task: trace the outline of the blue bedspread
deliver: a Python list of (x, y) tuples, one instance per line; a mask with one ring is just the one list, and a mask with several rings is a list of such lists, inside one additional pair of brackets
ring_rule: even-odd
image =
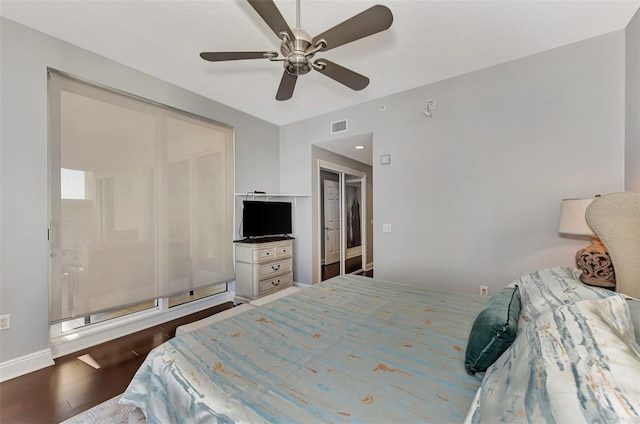
[(343, 276), (331, 279), (292, 295), (242, 313), (234, 317), (172, 339), (150, 352), (120, 401), (142, 409), (149, 423), (210, 422), (323, 422), (378, 422), (382, 423), (423, 422), (441, 423), (462, 422), (480, 382), (479, 378), (467, 375), (464, 366), (466, 342), (473, 321), (487, 300), (479, 296), (430, 290), (412, 285), (351, 276)]

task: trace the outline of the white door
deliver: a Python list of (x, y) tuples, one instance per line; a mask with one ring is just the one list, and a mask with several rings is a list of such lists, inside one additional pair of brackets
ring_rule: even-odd
[(324, 256), (326, 265), (338, 262), (340, 259), (340, 247), (341, 243), (340, 238), (340, 187), (339, 182), (326, 180), (324, 182), (324, 227), (325, 249)]

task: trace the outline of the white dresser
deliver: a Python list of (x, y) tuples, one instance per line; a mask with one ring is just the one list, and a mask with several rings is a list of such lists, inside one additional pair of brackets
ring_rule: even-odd
[(277, 239), (273, 241), (235, 241), (236, 272), (236, 296), (242, 300), (249, 301), (284, 289), (293, 285), (292, 271), (293, 249), (293, 239)]

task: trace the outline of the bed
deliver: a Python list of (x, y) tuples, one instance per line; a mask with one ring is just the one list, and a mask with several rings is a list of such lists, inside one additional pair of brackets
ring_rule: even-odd
[(340, 276), (286, 297), (246, 311), (234, 317), (175, 338), (151, 352), (125, 393), (121, 402), (143, 409), (148, 422), (179, 422), (183, 420), (223, 422), (340, 422), (349, 421), (372, 422), (461, 422), (480, 383), (480, 378), (468, 375), (460, 364), (464, 360), (465, 342), (475, 317), (483, 307), (486, 298), (449, 292), (434, 292), (407, 284), (375, 280), (357, 276)]
[[(136, 408), (135, 412), (149, 423), (205, 422), (323, 422), (437, 423), (526, 422), (640, 422), (640, 300), (606, 289), (587, 286), (579, 281), (579, 272), (571, 267), (555, 267), (527, 273), (513, 281), (487, 302), (485, 297), (429, 289), (408, 284), (354, 276), (341, 276), (177, 336), (150, 352), (119, 402)], [(627, 279), (639, 277), (625, 274), (624, 287), (637, 287)], [(636, 256), (638, 250), (625, 252)]]

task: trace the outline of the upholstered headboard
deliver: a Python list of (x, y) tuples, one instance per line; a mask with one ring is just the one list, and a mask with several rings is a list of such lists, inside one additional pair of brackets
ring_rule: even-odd
[(635, 298), (640, 299), (640, 193), (634, 192), (623, 192), (610, 194), (596, 198), (586, 210), (586, 220), (605, 245), (612, 259), (616, 280), (616, 291)]

